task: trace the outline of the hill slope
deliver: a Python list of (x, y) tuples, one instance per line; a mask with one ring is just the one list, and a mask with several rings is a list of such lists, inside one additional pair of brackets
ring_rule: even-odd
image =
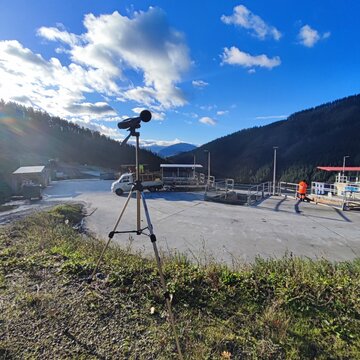
[[(56, 158), (61, 161), (99, 166), (116, 169), (123, 164), (135, 164), (135, 152), (134, 147), (129, 145), (121, 146), (119, 142), (102, 135), (98, 132), (90, 130), (56, 117), (52, 117), (46, 113), (12, 103), (6, 103), (0, 100), (0, 173), (8, 173), (20, 166), (46, 164), (48, 160)], [(156, 155), (146, 150), (140, 150), (140, 158), (141, 162), (149, 165), (150, 169), (158, 169), (162, 159)]]
[(297, 181), (301, 178), (311, 180), (324, 178), (329, 175), (313, 170), (320, 165), (342, 165), (343, 155), (349, 155), (348, 165), (360, 165), (360, 95), (355, 95), (293, 114), (286, 120), (275, 122), (269, 125), (242, 130), (208, 143), (191, 152), (173, 157), (171, 161), (191, 163), (195, 153), (197, 161), (205, 165), (207, 164), (207, 154), (203, 151), (207, 148), (211, 153), (211, 173), (217, 177), (231, 177), (240, 182), (258, 182), (271, 180), (273, 163), (273, 146), (279, 146), (277, 154), (278, 175), (285, 181)]

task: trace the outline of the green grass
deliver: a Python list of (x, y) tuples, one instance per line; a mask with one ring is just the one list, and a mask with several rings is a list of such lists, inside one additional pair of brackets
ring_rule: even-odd
[[(17, 359), (31, 358), (94, 359), (110, 358), (127, 359), (177, 359), (176, 350), (172, 332), (168, 322), (166, 309), (155, 262), (114, 246), (107, 251), (99, 271), (102, 275), (89, 285), (85, 280), (93, 270), (103, 244), (97, 240), (77, 233), (70, 227), (81, 219), (81, 207), (64, 205), (45, 213), (34, 215), (0, 230), (0, 358)], [(203, 266), (195, 265), (182, 256), (163, 258), (165, 276), (168, 287), (173, 295), (173, 306), (182, 349), (185, 359), (360, 359), (360, 260), (333, 264), (325, 260), (315, 261), (288, 256), (278, 260), (257, 259), (252, 265), (245, 265), (235, 271), (214, 263)]]

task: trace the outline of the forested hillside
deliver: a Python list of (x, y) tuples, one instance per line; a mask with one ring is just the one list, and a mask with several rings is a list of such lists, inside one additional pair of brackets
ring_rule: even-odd
[[(0, 100), (0, 175), (11, 172), (21, 165), (45, 165), (49, 159), (57, 159), (63, 162), (96, 165), (117, 170), (121, 164), (135, 164), (135, 152), (134, 147), (129, 145), (121, 146), (119, 142), (113, 140), (95, 131), (90, 130), (56, 117), (52, 117), (47, 113), (24, 107), (14, 103), (6, 103)], [(146, 150), (141, 150), (140, 161), (148, 165), (150, 169), (158, 169), (161, 158)]]
[(302, 178), (309, 180), (324, 179), (330, 175), (320, 171), (316, 171), (316, 167), (322, 165), (342, 166), (343, 156), (348, 155), (347, 165), (360, 166), (360, 95), (355, 95), (310, 109), (295, 113), (286, 120), (276, 122), (266, 126), (246, 129), (215, 140), (200, 147), (193, 151), (173, 157), (171, 161), (188, 163), (193, 161), (193, 156), (196, 155), (196, 161), (207, 166), (207, 153), (203, 150), (209, 150), (211, 154), (211, 173), (217, 177), (231, 177), (240, 182), (258, 182), (271, 180), (273, 172), (273, 146), (278, 146), (277, 159), (278, 178), (285, 181), (297, 181)]

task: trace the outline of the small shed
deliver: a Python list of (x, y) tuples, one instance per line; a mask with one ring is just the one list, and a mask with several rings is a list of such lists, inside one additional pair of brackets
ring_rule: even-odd
[(203, 166), (199, 164), (160, 164), (162, 179), (165, 184), (170, 183), (175, 183), (173, 184), (182, 183), (195, 183), (199, 184), (204, 182), (204, 175), (197, 172), (199, 170), (203, 168)]
[(19, 168), (13, 172), (13, 179), (12, 186), (14, 191), (17, 192), (21, 191), (22, 185), (27, 184), (31, 184), (40, 185), (46, 187), (50, 182), (50, 174), (45, 166), (24, 166)]

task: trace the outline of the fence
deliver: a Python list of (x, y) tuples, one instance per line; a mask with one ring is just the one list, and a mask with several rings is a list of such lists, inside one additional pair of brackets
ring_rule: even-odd
[(295, 199), (296, 197), (296, 196), (298, 188), (298, 184), (294, 183), (284, 182), (279, 182), (278, 189), (278, 194), (280, 195), (284, 195), (293, 196)]
[(254, 185), (248, 188), (247, 199), (247, 203), (248, 205), (252, 205), (262, 199), (271, 195), (272, 191), (272, 183), (270, 182), (267, 182), (256, 185)]
[(210, 186), (207, 186), (205, 194), (205, 200), (212, 201), (227, 203), (232, 204), (243, 204), (252, 205), (264, 198), (270, 196), (272, 191), (271, 182), (267, 182), (259, 184), (254, 185), (246, 184), (235, 184), (234, 179), (222, 179), (216, 181), (210, 182)]
[(346, 210), (351, 208), (360, 207), (360, 187), (359, 183), (339, 183), (329, 184), (318, 182), (312, 182), (311, 187), (311, 194), (315, 202), (322, 202), (330, 204), (334, 206), (341, 206), (342, 210)]
[[(350, 208), (359, 207), (360, 205), (360, 184), (356, 183), (337, 183), (329, 184), (331, 183), (312, 182), (310, 187), (307, 192), (316, 203), (322, 203), (340, 207), (345, 210)], [(278, 186), (278, 191), (279, 195), (283, 195), (292, 196), (296, 199), (298, 188), (298, 184), (285, 182), (280, 182)]]

